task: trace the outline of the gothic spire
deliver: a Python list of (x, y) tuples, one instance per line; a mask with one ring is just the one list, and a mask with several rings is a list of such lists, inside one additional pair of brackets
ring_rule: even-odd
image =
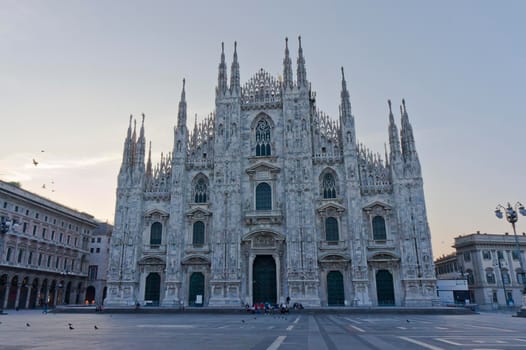
[(288, 42), (288, 38), (285, 38), (286, 45), (285, 50), (285, 56), (283, 62), (283, 86), (285, 89), (294, 87), (293, 86), (293, 80), (292, 65), (291, 60), (289, 54)]
[(347, 91), (347, 86), (344, 73), (344, 68), (342, 67), (341, 66), (342, 78), (341, 102), (341, 117), (343, 124), (347, 124), (347, 122), (351, 117), (352, 119), (351, 106), (350, 99), (348, 89)]
[(178, 120), (177, 122), (178, 128), (185, 127), (186, 127), (186, 122), (187, 110), (185, 88), (185, 79), (183, 79), (183, 85), (181, 94), (181, 98), (179, 104), (178, 116)]
[(235, 93), (240, 91), (240, 76), (238, 59), (237, 52), (237, 42), (234, 42), (234, 49), (233, 60), (231, 68), (231, 74), (230, 89), (231, 93)]
[(149, 177), (153, 176), (152, 175), (152, 171), (151, 154), (151, 140), (149, 143), (149, 147), (147, 163), (146, 168), (146, 175)]
[(408, 114), (406, 108), (405, 101), (406, 100), (402, 99), (402, 106), (400, 106), (401, 114), (401, 138), (402, 154), (405, 160), (418, 160), (413, 132), (412, 127), (409, 121)]
[(145, 114), (143, 113), (142, 113), (142, 120), (139, 135), (136, 146), (136, 165), (144, 171), (145, 144), (144, 125), (145, 118)]
[(224, 42), (222, 42), (222, 46), (221, 59), (219, 66), (218, 79), (218, 84), (217, 91), (219, 95), (224, 95), (224, 94), (227, 90), (227, 67), (225, 61), (224, 46)]
[(398, 134), (398, 130), (393, 117), (391, 102), (392, 101), (388, 100), (389, 112), (389, 125), (388, 129), (389, 133), (390, 157), (392, 163), (396, 159), (398, 159), (400, 155), (400, 142)]
[(301, 36), (298, 37), (299, 45), (297, 63), (297, 83), (298, 87), (307, 87), (307, 81), (305, 64), (305, 60), (303, 56), (303, 52), (301, 44)]
[(131, 152), (132, 148), (132, 119), (133, 117), (134, 116), (130, 115), (129, 124), (129, 126), (127, 130), (127, 133), (124, 144), (123, 157), (121, 167), (121, 171), (126, 168), (131, 164), (132, 158)]

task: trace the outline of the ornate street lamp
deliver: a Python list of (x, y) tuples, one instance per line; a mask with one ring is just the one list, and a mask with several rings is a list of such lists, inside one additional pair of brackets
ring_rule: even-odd
[(517, 209), (521, 215), (526, 216), (526, 211), (525, 206), (518, 202), (512, 207), (509, 202), (506, 207), (499, 204), (496, 208), (495, 215), (500, 219), (504, 218), (503, 212), (505, 213), (506, 219), (512, 226), (515, 239), (515, 245), (516, 253), (520, 263), (521, 271), (520, 273), (523, 286), (523, 290), (522, 291), (523, 295), (522, 300), (522, 309), (526, 311), (526, 286), (525, 269), (522, 254), (521, 255), (519, 240), (516, 231), (515, 223), (519, 220), (518, 219)]

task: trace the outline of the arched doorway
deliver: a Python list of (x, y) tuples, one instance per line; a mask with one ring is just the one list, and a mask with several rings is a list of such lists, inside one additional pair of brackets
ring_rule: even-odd
[(268, 302), (273, 304), (277, 302), (276, 273), (276, 264), (274, 258), (270, 255), (257, 255), (253, 264), (253, 303), (263, 303)]
[(103, 292), (103, 294), (101, 304), (104, 304), (104, 300), (106, 299), (107, 295), (107, 287), (104, 287)]
[(57, 284), (55, 280), (53, 280), (49, 288), (49, 300), (48, 302), (49, 306), (55, 306), (55, 302), (56, 302), (55, 298), (56, 292), (56, 286)]
[(37, 296), (39, 292), (38, 289), (39, 283), (39, 279), (37, 278), (35, 278), (32, 283), (32, 286), (30, 295), (29, 308), (35, 308), (37, 304)]
[(7, 290), (8, 282), (8, 276), (9, 275), (5, 274), (0, 277), (0, 309), (2, 309), (5, 298), (5, 294)]
[(28, 289), (29, 278), (26, 276), (22, 281), (22, 283), (20, 287), (20, 291), (18, 303), (17, 307), (21, 309), (26, 307), (27, 298), (29, 297), (28, 294), (29, 290)]
[(86, 295), (85, 300), (87, 300), (89, 304), (93, 304), (91, 303), (95, 300), (96, 290), (94, 286), (89, 286), (86, 290)]
[(76, 292), (75, 304), (80, 304), (81, 302), (82, 283), (83, 282), (79, 282), (77, 287)]
[(46, 279), (44, 279), (41, 286), (40, 291), (40, 299), (39, 303), (41, 307), (42, 306), (47, 303), (49, 303), (49, 301), (46, 297), (48, 290), (48, 280)]
[(203, 273), (199, 272), (195, 272), (190, 276), (189, 293), (189, 306), (203, 306), (204, 298), (204, 286), (205, 286)]
[(338, 271), (330, 271), (327, 275), (327, 286), (328, 306), (343, 306), (345, 298), (343, 278), (342, 272)]
[(71, 287), (72, 283), (70, 280), (67, 284), (67, 285), (64, 297), (64, 304), (69, 304), (70, 302)]
[(11, 285), (10, 286), (8, 299), (7, 308), (11, 308), (11, 309), (15, 308), (16, 297), (18, 288), (18, 276), (14, 276), (11, 281)]
[(391, 306), (395, 305), (393, 278), (392, 274), (386, 270), (379, 270), (376, 274), (376, 282), (378, 305), (381, 306)]
[(152, 303), (149, 305), (155, 305), (155, 306), (159, 305), (160, 295), (160, 275), (157, 273), (151, 273), (146, 277), (145, 295), (144, 300)]

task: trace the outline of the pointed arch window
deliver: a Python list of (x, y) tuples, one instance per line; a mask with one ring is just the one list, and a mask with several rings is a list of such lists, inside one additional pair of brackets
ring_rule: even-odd
[(194, 246), (200, 246), (204, 245), (205, 237), (205, 226), (203, 222), (202, 221), (198, 221), (193, 224), (193, 237), (192, 241)]
[(263, 182), (263, 183), (258, 184), (256, 188), (256, 210), (271, 210), (272, 208), (272, 201), (271, 186), (268, 184)]
[(150, 245), (160, 245), (162, 240), (162, 224), (159, 222), (155, 222), (151, 225), (150, 236)]
[(325, 225), (326, 241), (331, 242), (335, 242), (339, 241), (339, 235), (338, 222), (336, 218), (332, 217), (329, 217), (325, 219)]
[(207, 203), (208, 199), (208, 185), (206, 179), (202, 177), (201, 177), (196, 181), (194, 189), (194, 202), (197, 203)]
[(386, 230), (385, 221), (383, 217), (381, 216), (375, 216), (372, 221), (373, 231), (373, 239), (376, 240), (381, 240), (385, 241), (386, 239)]
[(271, 138), (271, 129), (269, 123), (265, 120), (261, 120), (257, 123), (255, 132), (256, 142), (256, 156), (271, 156), (271, 144), (270, 146)]
[(336, 198), (336, 182), (333, 174), (329, 173), (326, 173), (323, 177), (322, 184), (323, 198), (326, 199)]

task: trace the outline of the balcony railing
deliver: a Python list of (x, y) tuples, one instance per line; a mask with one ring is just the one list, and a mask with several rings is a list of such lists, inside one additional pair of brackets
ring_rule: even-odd
[(283, 213), (279, 208), (278, 210), (259, 210), (249, 211), (245, 212), (245, 220), (246, 224), (250, 225), (263, 224), (281, 224), (283, 220)]

